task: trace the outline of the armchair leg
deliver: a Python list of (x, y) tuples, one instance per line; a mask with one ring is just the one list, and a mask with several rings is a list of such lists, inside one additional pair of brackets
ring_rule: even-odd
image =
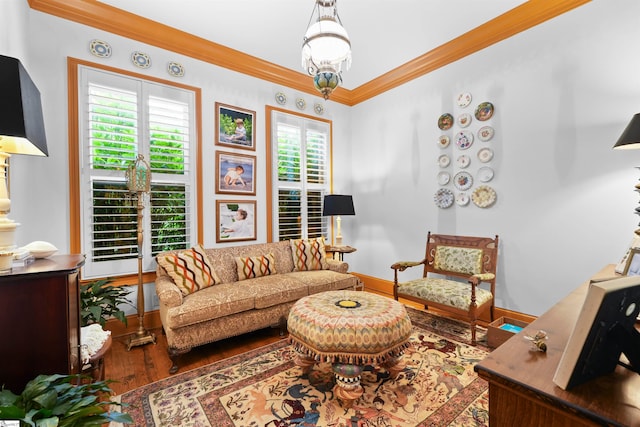
[(471, 320), (471, 344), (472, 346), (476, 346), (477, 343), (476, 338), (476, 322), (475, 320)]

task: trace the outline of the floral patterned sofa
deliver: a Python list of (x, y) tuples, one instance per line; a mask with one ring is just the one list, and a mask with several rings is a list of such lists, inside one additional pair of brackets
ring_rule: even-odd
[[(493, 238), (433, 234), (429, 232), (427, 236), (426, 254), (423, 260), (416, 262), (396, 262), (391, 267), (394, 271), (394, 299), (402, 298), (422, 304), (427, 308), (432, 307), (467, 318), (471, 324), (472, 344), (476, 345), (476, 326), (478, 317), (483, 313), (489, 311), (491, 320), (494, 319), (495, 282), (498, 257), (498, 235)], [(423, 266), (422, 278), (400, 283), (398, 279), (398, 273), (415, 266)], [(484, 281), (488, 290), (479, 286)]]
[(296, 240), (208, 249), (197, 246), (188, 250), (163, 252), (156, 257), (158, 263), (156, 283), (156, 290), (160, 304), (160, 316), (168, 344), (168, 352), (172, 362), (170, 374), (178, 371), (178, 356), (189, 351), (194, 347), (271, 326), (284, 326), (291, 306), (300, 298), (307, 295), (330, 290), (355, 289), (358, 282), (356, 277), (347, 273), (348, 263), (326, 258), (323, 239), (307, 240)]

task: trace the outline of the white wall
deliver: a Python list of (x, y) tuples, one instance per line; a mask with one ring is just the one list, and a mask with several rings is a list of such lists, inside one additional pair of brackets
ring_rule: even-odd
[[(342, 222), (357, 252), (347, 257), (354, 271), (393, 281), (390, 265), (397, 260), (422, 260), (427, 231), (468, 235), (501, 235), (496, 305), (537, 316), (608, 263), (618, 263), (630, 241), (638, 218), (633, 213), (639, 198), (633, 190), (640, 173), (633, 167), (640, 163), (640, 152), (618, 152), (611, 148), (634, 113), (640, 111), (640, 58), (632, 52), (640, 36), (637, 18), (640, 13), (640, 3), (632, 0), (616, 1), (616, 8), (605, 2), (591, 2), (575, 10), (353, 108), (351, 145), (353, 151), (352, 180), (356, 217)], [(485, 210), (472, 205), (439, 210), (433, 202), (439, 169), (436, 160), (440, 152), (448, 152), (454, 160), (463, 152), (456, 148), (440, 149), (435, 142), (442, 132), (436, 125), (441, 113), (471, 112), (482, 100), (494, 103), (496, 112), (489, 122), (474, 122), (468, 129), (476, 130), (482, 125), (491, 124), (497, 132), (491, 142), (477, 142), (468, 150), (472, 157), (471, 173), (480, 165), (475, 156), (478, 146), (491, 146), (496, 155), (489, 165), (495, 169), (495, 178), (489, 183), (498, 192), (497, 204)], [(474, 96), (471, 105), (462, 111), (455, 103), (458, 93), (469, 92)], [(417, 272), (404, 273), (401, 279), (413, 278)], [(446, 169), (453, 174), (458, 170), (455, 164)]]
[[(354, 194), (357, 216), (342, 218), (345, 242), (359, 249), (346, 257), (353, 271), (389, 280), (393, 279), (389, 266), (396, 260), (422, 258), (426, 231), (480, 235), (500, 234), (501, 240), (497, 298), (499, 306), (538, 315), (605, 264), (617, 262), (630, 240), (638, 219), (633, 213), (639, 199), (633, 188), (640, 174), (636, 168), (640, 153), (611, 151), (611, 147), (633, 114), (640, 110), (640, 61), (633, 48), (640, 35), (637, 19), (640, 3), (633, 0), (616, 0), (613, 8), (610, 2), (591, 2), (571, 12), (371, 100), (351, 108), (327, 102), (324, 116), (334, 122), (334, 192)], [(18, 244), (47, 239), (65, 252), (69, 249), (69, 204), (66, 56), (71, 56), (170, 80), (164, 65), (169, 61), (182, 62), (187, 74), (177, 81), (202, 88), (203, 108), (205, 246), (215, 246), (214, 213), (214, 102), (218, 101), (257, 111), (258, 197), (259, 228), (258, 241), (266, 241), (264, 159), (264, 105), (275, 105), (274, 93), (284, 91), (292, 110), (295, 91), (29, 9), (25, 2), (0, 2), (4, 28), (0, 32), (0, 54), (19, 55), (42, 93), (50, 158), (15, 156), (12, 160), (12, 218), (20, 222)], [(499, 194), (496, 206), (483, 210), (473, 206), (438, 209), (433, 202), (436, 185), (439, 128), (435, 122), (442, 112), (459, 113), (454, 104), (458, 93), (469, 91), (475, 97), (471, 107), (484, 100), (493, 102), (497, 110), (490, 123), (497, 129), (491, 144), (497, 154), (491, 164), (497, 172), (492, 184)], [(105, 40), (113, 46), (113, 57), (102, 60), (91, 55), (87, 46), (93, 38)], [(154, 65), (145, 72), (133, 67), (128, 57), (136, 49), (150, 54)], [(308, 105), (306, 114), (314, 114), (310, 106), (322, 100), (303, 93)]]

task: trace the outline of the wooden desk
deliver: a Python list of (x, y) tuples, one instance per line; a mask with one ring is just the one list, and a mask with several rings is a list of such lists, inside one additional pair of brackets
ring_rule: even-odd
[[(585, 298), (588, 285), (587, 281), (520, 332), (500, 346), (475, 367), (477, 374), (489, 382), (489, 414), (491, 427), (509, 426), (532, 427), (615, 425), (613, 426), (640, 426), (640, 375), (618, 366), (612, 374), (598, 378), (566, 391), (556, 386), (552, 379)], [(524, 335), (534, 335), (540, 328), (548, 333), (547, 352), (530, 351), (530, 343), (524, 339)], [(594, 278), (611, 277), (615, 275), (613, 264), (605, 267)]]
[(79, 269), (84, 263), (84, 255), (57, 255), (44, 259), (39, 259), (25, 267), (15, 268), (11, 271), (0, 275), (0, 384), (17, 394), (22, 392), (27, 382), (40, 374), (67, 374), (80, 372), (80, 328)]

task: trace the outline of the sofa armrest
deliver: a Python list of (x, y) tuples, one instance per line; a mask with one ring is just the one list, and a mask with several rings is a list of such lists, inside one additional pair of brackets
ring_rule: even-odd
[(348, 263), (343, 261), (337, 260), (330, 258), (326, 258), (330, 270), (341, 273), (347, 273), (349, 267)]
[(162, 267), (158, 266), (156, 277), (155, 285), (160, 304), (164, 304), (168, 307), (176, 307), (181, 305), (183, 301), (183, 297), (181, 292), (174, 282), (172, 278), (166, 273)]

